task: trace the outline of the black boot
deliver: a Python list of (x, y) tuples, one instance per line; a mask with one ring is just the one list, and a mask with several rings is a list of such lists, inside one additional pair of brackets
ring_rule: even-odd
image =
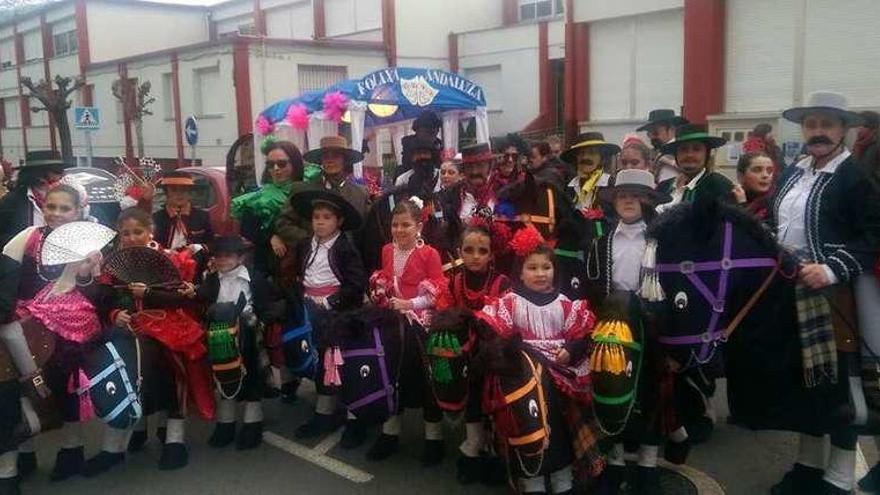
[(174, 443), (167, 443), (163, 445), (162, 453), (157, 467), (161, 470), (176, 470), (185, 467), (188, 463), (188, 452), (185, 444), (176, 442)]
[(639, 495), (662, 495), (662, 490), (660, 486), (659, 470), (655, 467), (651, 467), (637, 466), (636, 471), (636, 488), (635, 493)]
[(501, 486), (508, 483), (508, 476), (507, 467), (504, 460), (497, 456), (488, 456), (483, 458), (483, 467), (484, 465), (482, 484), (489, 486)]
[(356, 419), (348, 419), (345, 424), (341, 439), (339, 444), (341, 448), (348, 450), (358, 448), (365, 442), (367, 433), (365, 425), (360, 421)]
[(399, 435), (390, 435), (382, 433), (366, 454), (367, 459), (371, 461), (380, 461), (386, 459), (399, 451)]
[(62, 481), (79, 474), (83, 472), (85, 463), (84, 456), (84, 448), (82, 446), (74, 448), (63, 448), (56, 454), (56, 462), (50, 477), (51, 482)]
[(781, 481), (775, 485), (771, 487), (771, 495), (802, 495), (812, 493), (824, 482), (822, 479), (823, 471), (817, 468), (808, 467), (801, 464), (796, 463), (790, 471), (786, 473)]
[[(858, 487), (862, 492), (874, 493), (880, 491), (880, 463), (876, 463), (862, 479), (858, 481)], [(19, 471), (21, 474), (21, 470), (19, 467)]]
[(626, 467), (624, 466), (608, 464), (603, 472), (599, 481), (598, 495), (616, 495), (620, 493), (621, 484), (622, 484), (624, 480)]
[(664, 447), (664, 458), (672, 464), (680, 465), (686, 462), (689, 452), (691, 444), (690, 440), (687, 439), (681, 442), (667, 441)]
[(482, 480), (484, 475), (484, 463), (482, 457), (469, 457), (461, 454), (456, 461), (456, 478), (459, 483), (465, 485), (471, 484)]
[(160, 427), (158, 427), (156, 431), (156, 436), (160, 443), (164, 444), (165, 442), (167, 432), (167, 428), (164, 426)]
[(294, 436), (298, 439), (306, 439), (315, 438), (333, 432), (341, 425), (342, 421), (340, 417), (336, 415), (319, 414), (315, 413), (310, 420), (298, 427), (295, 431)]
[(19, 452), (17, 459), (17, 465), (18, 475), (22, 480), (28, 477), (37, 469), (37, 460), (35, 452)]
[(124, 463), (125, 459), (125, 453), (113, 453), (102, 451), (95, 456), (86, 461), (85, 467), (83, 473), (87, 477), (95, 477), (109, 470), (115, 466)]
[(686, 426), (686, 430), (688, 434), (688, 438), (692, 444), (700, 444), (709, 440), (714, 430), (714, 423), (708, 417), (702, 416)]
[(133, 431), (128, 444), (127, 450), (132, 453), (139, 452), (143, 449), (148, 439), (146, 430), (137, 430)]
[(236, 443), (236, 450), (247, 450), (255, 448), (259, 446), (262, 440), (263, 426), (263, 421), (258, 422), (244, 423), (239, 432)]
[(233, 421), (229, 423), (216, 423), (215, 428), (208, 440), (209, 445), (216, 448), (221, 448), (230, 445), (235, 439), (236, 425)]
[(421, 461), (423, 467), (432, 467), (441, 464), (445, 454), (445, 445), (443, 440), (428, 440), (426, 439), (423, 447), (423, 451)]
[(0, 495), (22, 495), (19, 487), (19, 477), (13, 477), (11, 478), (0, 478)]
[(300, 385), (300, 380), (297, 379), (293, 381), (285, 383), (281, 387), (281, 402), (288, 404), (294, 404), (298, 401), (297, 392)]

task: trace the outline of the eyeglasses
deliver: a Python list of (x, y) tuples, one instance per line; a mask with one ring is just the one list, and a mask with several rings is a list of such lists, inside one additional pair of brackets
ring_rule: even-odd
[(267, 160), (266, 163), (267, 168), (278, 168), (280, 169), (285, 168), (290, 165), (290, 160)]

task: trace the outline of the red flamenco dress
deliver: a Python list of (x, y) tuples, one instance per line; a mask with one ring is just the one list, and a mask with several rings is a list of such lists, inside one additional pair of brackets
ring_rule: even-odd
[(494, 301), (509, 291), (511, 287), (511, 283), (508, 277), (490, 270), (486, 273), (474, 273), (465, 269), (453, 275), (450, 285), (451, 305), (455, 307), (469, 309), (473, 311), (479, 311), (486, 305)]

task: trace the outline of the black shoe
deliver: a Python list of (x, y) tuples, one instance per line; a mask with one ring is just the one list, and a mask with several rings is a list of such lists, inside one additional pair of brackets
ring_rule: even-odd
[(608, 464), (606, 467), (599, 480), (598, 495), (616, 495), (620, 493), (623, 480), (624, 482), (626, 466), (612, 465)]
[(18, 475), (20, 479), (24, 479), (31, 475), (37, 469), (37, 460), (35, 452), (19, 452), (17, 459), (17, 465)]
[(421, 460), (423, 467), (432, 467), (441, 464), (445, 455), (445, 445), (443, 440), (425, 440)]
[(100, 451), (97, 455), (86, 461), (83, 473), (85, 477), (95, 477), (109, 470), (115, 466), (124, 463), (125, 459), (125, 453), (112, 453), (104, 451)]
[(167, 428), (163, 426), (164, 427), (158, 427), (156, 431), (156, 436), (160, 443), (164, 444), (165, 442), (167, 432)]
[[(858, 483), (858, 488), (864, 492), (872, 493), (880, 491), (880, 463), (876, 463), (870, 470)], [(19, 467), (19, 473), (21, 473), (21, 469)]]
[(714, 430), (714, 423), (709, 418), (704, 416), (691, 423), (686, 426), (686, 430), (688, 434), (688, 438), (692, 444), (700, 444), (709, 440)]
[(19, 477), (13, 477), (11, 478), (4, 478), (0, 479), (0, 495), (22, 495), (19, 486)]
[(655, 467), (651, 467), (637, 466), (636, 471), (636, 488), (635, 493), (639, 495), (662, 495), (662, 490), (660, 484), (660, 478), (658, 469)]
[(142, 451), (148, 439), (146, 430), (137, 430), (133, 431), (128, 443), (127, 450), (128, 452), (133, 453)]
[(341, 448), (348, 450), (360, 447), (366, 440), (367, 431), (362, 422), (356, 419), (347, 419), (339, 444)]
[(853, 492), (850, 490), (845, 490), (838, 487), (823, 479), (820, 485), (816, 487), (816, 495), (849, 495)]
[(163, 445), (162, 452), (158, 465), (158, 470), (176, 470), (185, 467), (188, 463), (188, 453), (185, 443), (167, 443)]
[(339, 416), (322, 414), (315, 413), (311, 419), (297, 428), (294, 434), (295, 438), (300, 439), (306, 439), (315, 438), (335, 431), (341, 425), (342, 420)]
[(808, 467), (801, 464), (796, 463), (790, 471), (786, 473), (781, 481), (775, 485), (771, 487), (771, 495), (802, 495), (812, 493), (820, 486), (825, 483), (822, 479), (823, 471), (817, 468)]
[(382, 433), (366, 454), (367, 459), (371, 461), (380, 461), (386, 459), (399, 451), (399, 435), (390, 435)]
[(682, 442), (667, 441), (664, 447), (664, 458), (672, 464), (680, 465), (686, 462), (689, 452), (691, 444), (689, 439)]
[(215, 428), (208, 440), (208, 444), (212, 447), (219, 448), (225, 447), (229, 445), (235, 440), (236, 424), (232, 422), (230, 423), (216, 423)]
[(50, 477), (51, 482), (62, 481), (67, 479), (76, 475), (82, 474), (85, 464), (83, 446), (69, 449), (63, 448), (56, 454), (56, 462)]
[(295, 381), (288, 382), (282, 385), (280, 391), (281, 401), (286, 404), (294, 404), (298, 402), (297, 392), (300, 385), (300, 380), (293, 380)]
[(463, 485), (466, 485), (478, 482), (482, 480), (484, 476), (484, 463), (482, 457), (469, 457), (461, 454), (456, 461), (456, 478), (458, 482)]
[(248, 423), (243, 424), (238, 434), (236, 442), (236, 450), (246, 450), (253, 449), (259, 446), (262, 440), (263, 426), (263, 421), (258, 422)]
[(483, 458), (483, 475), (482, 484), (488, 486), (501, 486), (508, 483), (508, 476), (507, 467), (504, 460), (497, 456), (488, 456)]
[(267, 383), (263, 383), (262, 388), (262, 397), (265, 399), (274, 399), (280, 397), (282, 391), (277, 387), (275, 387)]

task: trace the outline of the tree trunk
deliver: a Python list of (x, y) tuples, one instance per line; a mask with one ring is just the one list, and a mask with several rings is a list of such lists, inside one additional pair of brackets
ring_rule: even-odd
[(137, 142), (137, 150), (138, 158), (142, 158), (145, 157), (144, 148), (143, 127), (143, 123), (142, 119), (136, 119), (135, 122), (135, 130)]
[(61, 153), (63, 161), (70, 163), (74, 163), (74, 156), (72, 148), (72, 144), (71, 133), (67, 116), (67, 110), (62, 111), (57, 111), (52, 113), (58, 131), (58, 135), (61, 147)]

